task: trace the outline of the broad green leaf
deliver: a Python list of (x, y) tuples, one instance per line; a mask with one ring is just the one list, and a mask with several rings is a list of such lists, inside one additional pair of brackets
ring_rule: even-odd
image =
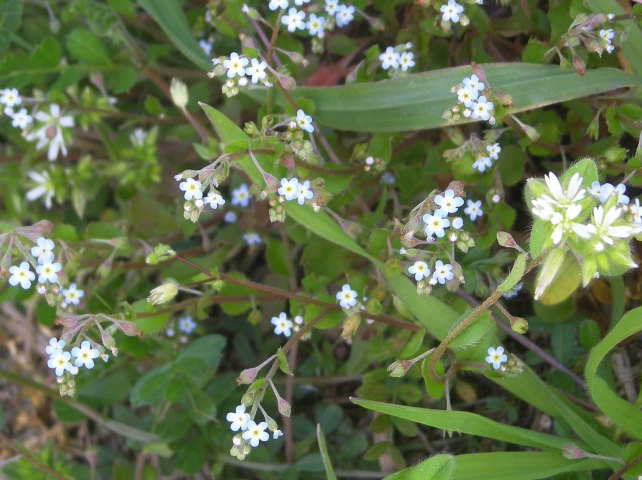
[[(452, 480), (531, 480), (552, 478), (561, 473), (575, 471), (579, 472), (605, 468), (604, 463), (594, 459), (568, 460), (559, 453), (549, 452), (493, 452), (459, 455), (452, 457), (454, 464)], [(389, 476), (384, 480), (413, 480), (421, 478), (427, 480), (433, 477), (420, 477), (414, 476), (414, 470), (420, 470), (422, 463)]]
[(22, 10), (23, 0), (0, 0), (0, 54), (3, 54), (10, 43), (11, 39), (11, 34), (19, 29), (22, 21)]
[(632, 405), (617, 395), (609, 386), (606, 380), (599, 375), (597, 371), (599, 366), (611, 350), (624, 340), (642, 331), (642, 306), (626, 313), (617, 323), (605, 338), (591, 350), (585, 369), (585, 376), (590, 394), (594, 402), (607, 417), (627, 434), (633, 438), (642, 439), (642, 412), (639, 408)]
[(577, 290), (582, 281), (582, 277), (580, 267), (574, 255), (570, 254), (566, 254), (564, 258), (563, 262), (553, 280), (538, 300), (545, 305), (555, 305), (561, 303)]
[(325, 437), (321, 428), (321, 424), (317, 424), (317, 439), (319, 446), (320, 453), (323, 463), (325, 469), (326, 475), (327, 480), (337, 480), (327, 449)]
[(511, 270), (509, 274), (502, 283), (498, 286), (498, 290), (502, 292), (507, 292), (514, 288), (517, 284), (523, 277), (526, 265), (526, 255), (522, 253), (518, 255)]
[(386, 480), (450, 480), (454, 478), (453, 476), (456, 465), (456, 458), (448, 454), (439, 454), (428, 459), (415, 466), (392, 475), (386, 477)]
[(110, 64), (110, 58), (108, 53), (100, 39), (90, 31), (81, 27), (77, 27), (68, 35), (67, 42), (67, 47), (72, 57), (76, 60), (93, 65), (105, 65)]
[(559, 450), (571, 440), (493, 421), (483, 416), (474, 413), (457, 411), (420, 408), (359, 399), (351, 399), (354, 403), (368, 409), (381, 413), (408, 420), (435, 428), (488, 438), (534, 448)]
[(560, 180), (563, 185), (569, 182), (573, 175), (577, 173), (584, 179), (583, 183), (584, 187), (589, 187), (591, 183), (598, 180), (598, 170), (594, 160), (590, 158), (584, 158), (571, 166), (561, 175)]
[(177, 0), (138, 0), (138, 4), (159, 24), (171, 42), (182, 54), (199, 67), (205, 70), (211, 70), (212, 64), (198, 44), (195, 38), (179, 3)]
[[(408, 131), (443, 127), (448, 124), (442, 117), (443, 112), (456, 103), (456, 96), (449, 90), (473, 72), (468, 65), (413, 74), (398, 79), (331, 87), (311, 87), (297, 88), (293, 93), (295, 97), (304, 97), (314, 102), (315, 106), (314, 120), (321, 125), (335, 129), (360, 132), (385, 132)], [(642, 78), (617, 69), (607, 68), (588, 70), (584, 76), (579, 76), (573, 71), (550, 65), (515, 63), (494, 63), (479, 65), (484, 71), (491, 86), (503, 90), (512, 96), (513, 106), (507, 109), (507, 113), (517, 113), (625, 87), (642, 86)], [(259, 101), (266, 97), (261, 90), (248, 93)], [(457, 124), (470, 123), (470, 119), (462, 118)], [(279, 95), (279, 101), (284, 102)]]

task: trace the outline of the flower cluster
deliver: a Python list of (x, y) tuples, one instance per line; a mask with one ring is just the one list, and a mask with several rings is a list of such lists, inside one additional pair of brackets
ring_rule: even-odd
[[(294, 7), (290, 7), (290, 0), (270, 0), (268, 6), (270, 10), (288, 9), (286, 14), (281, 17), (282, 24), (287, 27), (288, 32), (295, 32), (298, 30), (307, 30), (311, 37), (323, 38), (326, 30), (328, 31), (333, 30), (335, 25), (338, 27), (345, 27), (353, 21), (356, 10), (353, 6), (339, 3), (339, 0), (325, 0), (324, 7), (325, 12), (330, 18), (327, 19), (322, 16), (318, 16), (314, 13), (309, 13), (306, 21), (306, 12), (303, 10), (298, 10)], [(310, 0), (294, 0), (295, 6), (302, 6), (310, 2)]]
[[(548, 233), (544, 247), (550, 247), (563, 254), (567, 248), (571, 249), (582, 265), (582, 277), (585, 285), (593, 278), (602, 274), (613, 274), (636, 266), (631, 255), (629, 244), (631, 238), (642, 233), (642, 226), (639, 221), (639, 200), (629, 207), (630, 199), (625, 194), (626, 189), (624, 185), (614, 186), (608, 183), (592, 182), (588, 190), (585, 178), (577, 172), (559, 178), (552, 172), (545, 176), (544, 182), (531, 179), (528, 183), (531, 211), (534, 217), (542, 222)], [(536, 291), (536, 297), (541, 295), (559, 269), (559, 265), (552, 271), (552, 260), (545, 260), (542, 271), (548, 271), (547, 275), (541, 274)], [(558, 258), (557, 253), (549, 258)], [(591, 162), (587, 159), (582, 162)]]
[(451, 122), (458, 121), (463, 116), (470, 119), (488, 121), (490, 125), (495, 125), (496, 121), (494, 114), (495, 106), (493, 102), (486, 96), (490, 94), (490, 89), (478, 74), (474, 73), (469, 77), (464, 78), (460, 84), (452, 87), (451, 92), (457, 95), (457, 104), (450, 108), (443, 114), (443, 118)]
[[(217, 190), (218, 182), (213, 176), (207, 176), (204, 182), (197, 180), (191, 176), (184, 176), (192, 174), (188, 171), (175, 176), (175, 180), (180, 182), (179, 189), (184, 192), (184, 217), (194, 222), (197, 221), (205, 206), (209, 206), (212, 210), (217, 210), (219, 206), (223, 206), (226, 202), (221, 193)], [(199, 172), (193, 172), (194, 177), (198, 174), (200, 178), (204, 169)], [(204, 196), (204, 191), (209, 186), (208, 194)]]
[(233, 412), (227, 412), (226, 419), (230, 424), (230, 429), (234, 432), (241, 432), (233, 436), (233, 445), (230, 454), (240, 460), (243, 460), (250, 453), (252, 448), (258, 447), (261, 442), (267, 442), (270, 438), (270, 434), (265, 430), (271, 430), (273, 439), (278, 439), (282, 434), (274, 420), (265, 414), (266, 421), (256, 423), (250, 414), (246, 412), (246, 407), (242, 404), (237, 406)]
[(461, 23), (462, 26), (467, 26), (470, 22), (469, 18), (463, 13), (465, 8), (454, 0), (448, 0), (448, 3), (440, 6), (439, 10), (442, 15), (441, 20), (442, 28), (448, 32), (450, 29), (450, 24)]
[(480, 173), (483, 173), (487, 169), (492, 167), (494, 161), (499, 160), (499, 154), (501, 151), (501, 147), (498, 143), (494, 143), (486, 146), (486, 155), (478, 155), (473, 164), (473, 168)]
[(94, 359), (101, 357), (106, 362), (109, 356), (105, 354), (101, 355), (99, 350), (92, 347), (92, 343), (86, 340), (81, 342), (80, 347), (75, 346), (69, 351), (64, 350), (66, 343), (63, 339), (51, 338), (45, 349), (46, 354), (49, 355), (47, 366), (53, 370), (59, 379), (59, 383), (63, 383), (66, 380), (62, 378), (67, 374), (73, 376), (77, 375), (80, 367), (91, 369), (95, 366)]
[(406, 72), (410, 69), (415, 66), (414, 55), (410, 50), (412, 47), (412, 43), (408, 42), (409, 43), (402, 44), (395, 47), (387, 47), (385, 51), (379, 55), (379, 60), (381, 63), (381, 68), (390, 72), (394, 75), (397, 75), (399, 71)]
[(211, 78), (221, 76), (226, 78), (221, 91), (229, 98), (238, 94), (241, 88), (259, 84), (259, 83), (266, 87), (271, 87), (272, 83), (268, 75), (268, 70), (278, 76), (278, 73), (270, 68), (266, 61), (259, 58), (250, 58), (244, 55), (240, 55), (236, 52), (232, 52), (229, 57), (222, 56), (212, 59), (213, 70), (207, 74)]
[(177, 329), (180, 334), (181, 332), (180, 341), (182, 343), (186, 343), (188, 340), (188, 335), (192, 334), (195, 330), (197, 326), (196, 322), (194, 321), (192, 317), (188, 315), (183, 316), (178, 318), (176, 322), (176, 331), (173, 326), (166, 329), (166, 335), (169, 337), (174, 337)]
[(282, 312), (277, 316), (271, 317), (271, 322), (274, 327), (274, 335), (282, 335), (289, 338), (294, 331), (294, 333), (298, 332), (303, 324), (303, 317), (298, 315), (291, 320), (288, 319), (286, 312)]
[(298, 205), (303, 205), (307, 200), (311, 200), (314, 196), (313, 192), (310, 188), (310, 181), (308, 180), (301, 182), (296, 178), (289, 179), (283, 178), (280, 182), (280, 186), (278, 189), (278, 193), (282, 201), (297, 201)]

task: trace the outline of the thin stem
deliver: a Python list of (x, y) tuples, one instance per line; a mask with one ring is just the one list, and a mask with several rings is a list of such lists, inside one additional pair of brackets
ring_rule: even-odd
[[(253, 289), (267, 294), (298, 301), (323, 307), (329, 310), (341, 310), (341, 306), (331, 303), (322, 301), (270, 286), (261, 284), (250, 280), (245, 280), (232, 277), (222, 273), (217, 276), (212, 276), (212, 273), (206, 269), (201, 267), (182, 257), (177, 255), (174, 259), (181, 262), (202, 273), (209, 276), (202, 282), (206, 282), (218, 279), (241, 286)], [(386, 315), (363, 312), (361, 315), (366, 318), (369, 318), (375, 321), (411, 331), (417, 331), (419, 327), (411, 323)]]
[[(454, 327), (435, 349), (428, 362), (428, 374), (435, 382), (441, 382), (442, 378), (436, 374), (435, 369), (436, 364), (445, 352), (451, 342), (460, 334), (479, 318), (480, 315), (486, 311), (499, 300), (503, 293), (497, 288), (487, 299), (476, 307), (459, 323)], [(543, 257), (541, 255), (533, 260), (525, 267), (524, 276), (537, 266), (541, 261)]]
[(48, 466), (43, 463), (36, 457), (31, 454), (28, 449), (15, 443), (3, 434), (0, 432), (0, 444), (4, 445), (8, 449), (21, 456), (29, 463), (33, 466), (47, 475), (47, 476), (57, 480), (68, 480), (68, 477), (53, 470)]
[(642, 455), (640, 455), (626, 463), (612, 474), (607, 480), (616, 480), (620, 478), (623, 474), (636, 465), (642, 462)]

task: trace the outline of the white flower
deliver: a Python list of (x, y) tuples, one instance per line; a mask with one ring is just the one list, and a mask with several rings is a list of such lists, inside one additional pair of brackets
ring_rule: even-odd
[(84, 291), (77, 288), (76, 284), (72, 282), (67, 289), (63, 289), (62, 292), (66, 303), (69, 304), (77, 305), (80, 303), (80, 299), (84, 296)]
[(4, 105), (7, 107), (11, 108), (18, 105), (22, 104), (22, 99), (17, 89), (12, 89), (8, 88), (6, 89), (0, 90), (0, 104)]
[(504, 348), (501, 346), (496, 347), (498, 348), (489, 347), (487, 351), (488, 356), (485, 358), (486, 362), (492, 365), (493, 369), (498, 370), (501, 368), (501, 364), (508, 360), (507, 354), (504, 354)]
[(638, 198), (636, 198), (634, 204), (633, 204), (629, 206), (629, 210), (631, 214), (633, 223), (637, 225), (642, 225), (642, 207)]
[(595, 237), (596, 242), (594, 246), (597, 251), (604, 251), (606, 245), (614, 245), (614, 238), (624, 239), (634, 235), (636, 230), (626, 225), (615, 226), (612, 224), (619, 219), (623, 212), (621, 208), (615, 207), (611, 207), (606, 213), (603, 206), (593, 208), (592, 221), (589, 225), (580, 224), (576, 224), (575, 231), (579, 236), (585, 239)]
[(57, 338), (53, 337), (49, 340), (49, 344), (46, 346), (45, 351), (48, 355), (52, 356), (57, 353), (63, 351), (65, 344), (64, 340), (58, 340)]
[(343, 5), (345, 6), (340, 6), (336, 15), (336, 21), (337, 27), (343, 27), (347, 25), (354, 19), (354, 15), (355, 9), (353, 6), (347, 6)]
[(232, 202), (231, 202), (233, 206), (239, 205), (243, 207), (247, 207), (249, 203), (251, 196), (249, 192), (247, 184), (241, 184), (240, 186), (232, 191)]
[(437, 210), (432, 214), (426, 214), (422, 217), (423, 221), (426, 225), (424, 230), (426, 237), (431, 237), (435, 235), (440, 238), (445, 237), (445, 228), (449, 227), (450, 221), (444, 216), (448, 215), (441, 210)]
[(293, 326), (293, 322), (287, 319), (287, 316), (285, 312), (281, 312), (278, 317), (272, 317), (271, 322), (275, 327), (273, 332), (277, 335), (283, 335), (286, 337), (290, 337), (291, 333), (291, 329)]
[(31, 283), (35, 278), (34, 272), (30, 271), (30, 266), (28, 262), (21, 262), (19, 266), (11, 266), (9, 269), (10, 276), (8, 281), (11, 286), (15, 286), (19, 284), (24, 289), (30, 289)]
[(184, 195), (185, 200), (189, 201), (192, 200), (202, 199), (203, 193), (201, 189), (202, 185), (200, 181), (195, 180), (192, 178), (188, 178), (179, 184), (179, 189), (185, 192)]
[(191, 316), (183, 316), (178, 319), (178, 330), (186, 334), (191, 334), (196, 328), (197, 324), (193, 320)]
[(26, 194), (27, 201), (31, 202), (43, 196), (46, 209), (50, 209), (52, 205), (52, 200), (55, 194), (54, 187), (49, 175), (47, 171), (38, 172), (30, 170), (27, 174), (31, 180), (35, 182), (36, 186), (28, 191)]
[(247, 233), (243, 234), (243, 237), (248, 247), (250, 247), (254, 245), (257, 245), (261, 243), (261, 239), (259, 235), (253, 232), (249, 232), (251, 233)]
[(312, 116), (308, 115), (300, 108), (297, 112), (295, 121), (299, 128), (309, 133), (314, 132), (314, 127), (312, 124)]
[(59, 377), (63, 375), (66, 370), (73, 374), (74, 370), (77, 371), (72, 365), (70, 361), (71, 356), (69, 352), (61, 351), (57, 351), (52, 354), (47, 363), (48, 367), (55, 370), (55, 374)]
[(311, 36), (317, 36), (319, 39), (324, 37), (325, 18), (321, 16), (317, 17), (317, 15), (312, 12), (309, 16), (308, 22), (306, 24), (308, 31)]
[(70, 128), (74, 126), (74, 121), (72, 116), (61, 116), (61, 111), (59, 105), (55, 104), (50, 104), (50, 113), (46, 113), (42, 111), (35, 113), (34, 117), (37, 121), (43, 123), (40, 127), (27, 134), (25, 138), (29, 141), (37, 140), (36, 148), (41, 149), (48, 145), (48, 159), (53, 162), (58, 156), (61, 151), (64, 157), (68, 154), (64, 140), (62, 128)]
[(340, 306), (345, 309), (352, 307), (356, 305), (357, 292), (351, 289), (350, 284), (344, 284), (341, 291), (336, 294), (336, 298), (339, 302)]
[(475, 100), (479, 97), (479, 93), (476, 89), (465, 86), (458, 89), (456, 93), (458, 97), (458, 101), (463, 104), (468, 108), (472, 108)]
[(283, 436), (283, 432), (280, 430), (278, 429), (273, 432), (273, 439), (277, 439)]
[(197, 42), (201, 48), (207, 56), (210, 56), (212, 51), (213, 46), (212, 44), (209, 40), (205, 39), (201, 39)]
[(246, 75), (251, 76), (251, 82), (254, 83), (265, 80), (267, 77), (266, 69), (268, 64), (264, 61), (260, 61), (256, 58), (252, 58), (250, 66), (246, 68)]
[(488, 157), (481, 156), (476, 159), (472, 166), (473, 168), (474, 169), (481, 173), (492, 166), (492, 160)]
[(229, 59), (223, 60), (223, 66), (228, 69), (226, 74), (228, 78), (234, 78), (235, 76), (242, 77), (246, 74), (246, 69), (244, 68), (248, 65), (249, 61), (247, 58), (241, 57), (235, 52), (231, 52)]
[(402, 71), (405, 72), (409, 69), (415, 66), (414, 55), (412, 52), (403, 52), (400, 56), (399, 61), (399, 65)]
[(288, 201), (294, 200), (297, 196), (298, 191), (299, 187), (299, 182), (297, 178), (293, 178), (289, 180), (286, 177), (280, 180), (281, 185), (278, 189), (278, 194), (284, 197)]
[(393, 47), (388, 47), (384, 52), (380, 54), (379, 59), (381, 62), (381, 67), (385, 70), (387, 70), (392, 67), (392, 68), (397, 69), (399, 66), (399, 61), (400, 57), (399, 53), (395, 51)]
[(626, 187), (624, 184), (620, 184), (615, 187), (609, 183), (600, 184), (600, 183), (596, 181), (591, 184), (589, 189), (589, 193), (596, 198), (598, 198), (601, 203), (605, 203), (611, 195), (617, 195), (617, 204), (628, 204), (630, 201), (629, 197), (625, 195)]
[(246, 412), (246, 408), (242, 405), (238, 405), (234, 412), (228, 412), (226, 416), (226, 421), (231, 422), (230, 429), (235, 432), (239, 430), (245, 430), (247, 427), (251, 419), (250, 415)]
[(499, 154), (501, 151), (501, 147), (498, 142), (493, 144), (485, 146), (490, 158), (494, 160), (498, 160), (499, 156)]
[(343, 9), (343, 5), (339, 4), (339, 0), (326, 0), (325, 3), (325, 11), (326, 11), (328, 15), (335, 15), (342, 7)]
[(237, 217), (236, 213), (232, 211), (227, 211), (229, 212), (226, 212), (223, 218), (226, 223), (235, 223), (237, 219)]
[(295, 8), (290, 8), (287, 15), (282, 16), (281, 21), (284, 25), (286, 25), (289, 32), (294, 32), (298, 29), (305, 29), (306, 27), (304, 20), (305, 18), (305, 11), (299, 11)]
[(294, 0), (296, 6), (301, 6), (305, 4), (310, 2), (312, 0)]
[(582, 209), (581, 205), (577, 204), (574, 204), (569, 206), (561, 212), (554, 212), (549, 221), (556, 227), (551, 235), (551, 238), (556, 245), (560, 243), (566, 234), (574, 232), (581, 236), (583, 225), (575, 222), (573, 222), (579, 215)]
[(84, 366), (88, 369), (92, 369), (94, 367), (94, 363), (93, 359), (98, 358), (100, 355), (98, 350), (91, 347), (91, 343), (88, 341), (83, 341), (80, 347), (75, 347), (71, 350), (71, 354), (76, 357), (74, 363), (76, 367), (80, 367)]
[(475, 91), (480, 92), (484, 90), (486, 85), (482, 82), (476, 74), (474, 74), (469, 77), (464, 78), (462, 82), (465, 87)]
[(437, 260), (434, 267), (435, 269), (433, 275), (433, 279), (441, 284), (445, 284), (445, 283), (453, 278), (452, 265), (448, 264), (444, 264), (441, 260)]
[(242, 437), (245, 440), (249, 442), (252, 447), (257, 447), (261, 441), (265, 442), (269, 440), (269, 434), (265, 431), (268, 426), (266, 422), (261, 422), (257, 425), (254, 421), (250, 420), (247, 425), (246, 430), (243, 432)]
[(203, 199), (204, 203), (209, 205), (214, 211), (220, 206), (224, 206), (225, 202), (224, 198), (218, 193), (216, 191), (210, 190), (207, 196)]
[(144, 142), (148, 135), (148, 132), (141, 128), (137, 128), (131, 133), (129, 138), (132, 145), (137, 146), (143, 146)]
[(447, 5), (442, 5), (440, 8), (440, 12), (442, 12), (442, 21), (447, 22), (451, 21), (457, 24), (460, 20), (460, 15), (464, 10), (463, 6), (459, 5), (455, 0), (449, 0)]
[(422, 261), (416, 261), (413, 265), (408, 268), (408, 272), (414, 276), (416, 281), (420, 281), (425, 278), (428, 278), (430, 274), (430, 271), (426, 262)]
[(476, 101), (471, 108), (471, 118), (476, 119), (481, 119), (486, 121), (490, 119), (490, 112), (494, 109), (494, 105), (491, 101), (490, 103), (485, 96), (480, 96)]
[(464, 211), (470, 218), (473, 222), (479, 217), (483, 216), (483, 212), (481, 206), (482, 203), (481, 200), (475, 201), (467, 200), (467, 206)]
[(451, 228), (458, 230), (462, 228), (463, 226), (463, 219), (460, 217), (455, 217), (451, 222)]
[(36, 241), (36, 245), (31, 248), (31, 253), (37, 260), (39, 264), (48, 263), (52, 262), (54, 258), (53, 250), (55, 246), (53, 241), (44, 237), (39, 237)]
[(28, 114), (26, 109), (22, 108), (17, 112), (13, 114), (12, 119), (11, 125), (14, 127), (19, 128), (24, 130), (26, 128), (31, 124), (33, 120), (31, 116)]
[(58, 277), (57, 273), (61, 270), (61, 263), (56, 263), (46, 262), (48, 263), (39, 264), (36, 268), (36, 273), (39, 274), (38, 281), (40, 283), (44, 283), (48, 282), (53, 283), (58, 283)]
[(273, 10), (283, 9), (287, 8), (289, 5), (289, 1), (287, 0), (270, 0), (270, 1), (268, 6), (270, 10), (275, 11)]
[(439, 211), (440, 210), (446, 214), (449, 214), (457, 212), (458, 208), (463, 205), (464, 201), (463, 198), (455, 196), (454, 190), (448, 188), (443, 195), (437, 195), (434, 200), (435, 204), (439, 206)]
[[(538, 204), (540, 208), (547, 204), (553, 207), (563, 209), (582, 200), (585, 196), (586, 190), (582, 188), (583, 179), (577, 172), (572, 176), (569, 182), (568, 187), (564, 190), (558, 178), (554, 173), (551, 172), (545, 176), (545, 181), (548, 188), (548, 194), (545, 194), (532, 202), (534, 205)], [(537, 215), (545, 220), (550, 219)], [(532, 213), (536, 214), (534, 208)]]
[(311, 200), (314, 196), (313, 192), (310, 189), (310, 181), (307, 180), (302, 183), (299, 183), (297, 193), (297, 203), (302, 206), (306, 200)]

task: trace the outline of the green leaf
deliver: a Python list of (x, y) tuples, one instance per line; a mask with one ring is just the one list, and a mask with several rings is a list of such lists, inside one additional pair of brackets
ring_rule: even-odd
[(542, 449), (558, 450), (571, 441), (557, 436), (542, 433), (493, 421), (483, 416), (474, 413), (449, 410), (439, 410), (397, 405), (367, 400), (352, 398), (353, 403), (377, 412), (412, 421), (435, 428), (502, 441), (518, 445)]
[(67, 42), (67, 47), (73, 59), (93, 65), (106, 65), (110, 63), (109, 55), (100, 39), (90, 31), (81, 27), (77, 27), (68, 35)]
[(522, 253), (518, 255), (511, 270), (509, 274), (502, 283), (498, 286), (498, 290), (502, 292), (507, 292), (514, 288), (519, 282), (523, 277), (526, 265), (526, 255)]
[(455, 457), (448, 454), (439, 454), (428, 459), (415, 466), (392, 475), (386, 477), (386, 480), (452, 480), (456, 464)]
[[(591, 459), (577, 460), (568, 460), (559, 453), (549, 452), (493, 452), (459, 455), (453, 457), (453, 473), (450, 479), (455, 480), (531, 480), (552, 478), (561, 473), (576, 471), (586, 471), (604, 468), (603, 462)], [(388, 476), (385, 480), (430, 479), (434, 478), (427, 476), (414, 476), (414, 471), (421, 469), (423, 463), (417, 465)]]
[[(335, 129), (361, 132), (385, 132), (408, 131), (443, 127), (448, 124), (442, 117), (443, 112), (456, 103), (456, 96), (449, 90), (473, 72), (468, 65), (408, 75), (402, 78), (369, 83), (358, 83), (333, 87), (311, 87), (297, 88), (293, 93), (295, 97), (304, 97), (314, 102), (316, 108), (313, 119), (321, 125)], [(574, 71), (564, 70), (557, 66), (508, 62), (502, 63), (480, 64), (491, 86), (505, 91), (512, 96), (513, 106), (507, 109), (507, 113), (517, 113), (625, 87), (642, 85), (642, 78), (617, 69), (607, 68), (588, 70), (584, 76), (577, 75)], [(247, 93), (261, 102), (265, 97), (264, 92), (258, 90)], [(470, 123), (470, 119), (463, 118), (455, 124)], [(279, 95), (278, 101), (285, 102)]]
[(319, 446), (320, 453), (323, 463), (325, 469), (326, 475), (327, 480), (337, 480), (335, 473), (328, 454), (325, 437), (321, 428), (321, 424), (317, 424), (317, 439)]
[(597, 371), (599, 366), (611, 350), (624, 340), (642, 331), (642, 306), (626, 313), (604, 339), (591, 350), (585, 369), (585, 375), (589, 392), (595, 403), (608, 418), (612, 422), (633, 438), (642, 439), (642, 411), (618, 396), (609, 386), (606, 380), (599, 375)]
[(213, 67), (210, 61), (198, 44), (195, 38), (178, 1), (176, 0), (138, 0), (138, 4), (159, 24), (173, 45), (187, 58), (199, 67), (205, 70), (209, 70)]
[(3, 54), (10, 43), (11, 39), (11, 34), (15, 32), (20, 28), (22, 21), (22, 0), (0, 0), (0, 54)]
[(279, 367), (281, 371), (287, 375), (292, 375), (290, 371), (288, 362), (286, 357), (282, 349), (278, 347), (277, 352), (277, 354), (276, 354)]

